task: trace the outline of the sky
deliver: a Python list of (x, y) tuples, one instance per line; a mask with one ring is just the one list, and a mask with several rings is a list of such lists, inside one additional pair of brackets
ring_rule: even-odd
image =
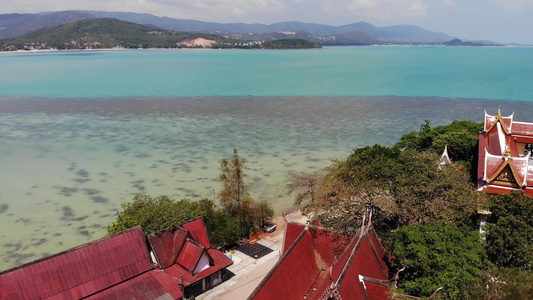
[(49, 11), (74, 10), (92, 10), (149, 13), (158, 16), (225, 23), (257, 23), (268, 24), (287, 21), (296, 21), (317, 23), (331, 25), (343, 25), (363, 21), (379, 26), (406, 24), (420, 26), (428, 30), (447, 33), (452, 36), (468, 40), (490, 40), (502, 43), (512, 43), (533, 44), (533, 0), (113, 0), (0, 0), (0, 14), (17, 13), (33, 13)]

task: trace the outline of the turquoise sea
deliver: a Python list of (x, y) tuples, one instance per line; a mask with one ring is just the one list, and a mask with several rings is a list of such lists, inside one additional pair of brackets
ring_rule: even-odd
[(220, 159), (231, 155), (235, 147), (246, 161), (246, 171), (253, 196), (271, 201), (278, 212), (292, 210), (292, 199), (286, 193), (285, 182), (289, 173), (322, 168), (329, 164), (331, 158), (343, 158), (355, 148), (378, 143), (391, 146), (403, 134), (416, 129), (427, 119), (434, 125), (446, 124), (456, 119), (466, 119), (481, 122), (485, 111), (493, 114), (501, 107), (503, 114), (515, 113), (515, 120), (532, 122), (533, 116), (533, 47), (332, 47), (319, 50), (266, 51), (262, 50), (185, 50), (93, 51), (0, 53), (0, 270), (7, 269), (101, 237), (106, 233), (105, 226), (112, 222), (121, 203), (130, 201), (135, 194), (144, 193), (154, 196), (167, 195), (177, 199), (213, 198), (220, 188), (217, 178)]

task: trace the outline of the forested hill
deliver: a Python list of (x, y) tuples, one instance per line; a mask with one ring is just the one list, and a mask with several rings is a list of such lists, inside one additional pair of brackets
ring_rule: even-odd
[(55, 27), (45, 27), (15, 38), (0, 40), (0, 51), (29, 50), (56, 49), (99, 49), (122, 48), (240, 48), (262, 48), (261, 42), (252, 42), (224, 37), (212, 34), (171, 31), (145, 26), (115, 19), (101, 18), (85, 19)]
[(47, 27), (36, 30), (16, 38), (0, 40), (0, 47), (4, 50), (37, 49), (100, 49), (120, 47), (127, 48), (177, 48), (177, 42), (189, 39), (203, 38), (205, 39), (214, 40), (219, 43), (227, 42), (225, 38), (209, 34), (177, 32), (173, 31), (165, 31), (129, 22), (112, 19), (85, 19), (74, 22), (55, 27)]
[(300, 49), (317, 48), (321, 48), (321, 46), (303, 39), (278, 39), (280, 40), (269, 41), (262, 44), (264, 49)]

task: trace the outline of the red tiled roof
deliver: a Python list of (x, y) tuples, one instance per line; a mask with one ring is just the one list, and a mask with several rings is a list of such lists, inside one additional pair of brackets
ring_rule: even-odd
[(332, 271), (333, 281), (337, 281), (344, 267), (348, 261), (350, 255), (353, 251), (354, 247), (356, 247), (358, 237), (353, 237), (352, 241), (350, 243), (345, 249), (338, 261), (332, 266)]
[(187, 239), (178, 257), (177, 262), (179, 264), (192, 273), (194, 270), (203, 253), (205, 248), (201, 245), (190, 239)]
[(310, 231), (305, 230), (290, 248), (272, 271), (267, 276), (263, 281), (261, 286), (252, 295), (253, 299), (302, 299), (312, 288), (315, 281), (322, 271), (317, 265), (313, 248), (313, 243)]
[(183, 275), (184, 286), (189, 286), (198, 281), (212, 274), (233, 264), (233, 261), (231, 260), (221, 252), (215, 249), (208, 249), (207, 252), (213, 260), (214, 265), (193, 275), (187, 270), (179, 264), (175, 264), (163, 270), (156, 272), (152, 272), (154, 277), (175, 299), (181, 297), (181, 291), (178, 283), (180, 283)]
[(335, 260), (339, 258), (350, 241), (352, 237), (331, 232), (326, 230), (310, 228), (311, 233), (313, 238), (314, 247), (320, 255), (323, 261), (329, 266), (333, 264)]
[(0, 299), (27, 299), (46, 298), (50, 297), (60, 299), (77, 299), (88, 296), (102, 290), (145, 272), (152, 268), (149, 255), (141, 229), (139, 226), (114, 236), (101, 239), (66, 251), (57, 255), (0, 273)]
[(371, 242), (375, 250), (380, 263), (386, 273), (390, 272), (386, 264), (384, 264), (385, 259), (385, 255), (383, 252), (382, 245), (378, 238), (377, 238), (373, 229), (371, 233), (369, 233), (369, 237), (371, 238)]
[(283, 250), (283, 254), (287, 252), (287, 251), (302, 232), (305, 228), (305, 226), (300, 224), (291, 223), (287, 223), (285, 229), (285, 235), (283, 247), (282, 252)]
[(182, 225), (181, 227), (189, 231), (189, 233), (192, 237), (193, 239), (199, 243), (204, 247), (207, 249), (211, 248), (205, 225), (202, 218), (198, 218)]
[(148, 235), (148, 240), (153, 251), (159, 267), (164, 268), (168, 267), (176, 262), (177, 257), (186, 240), (187, 236), (187, 231), (182, 228), (178, 227), (174, 229), (169, 229), (159, 233), (153, 234)]
[(387, 279), (387, 275), (383, 273), (382, 269), (380, 267), (381, 261), (377, 258), (375, 253), (372, 250), (369, 244), (369, 239), (363, 238), (351, 263), (348, 267), (348, 269), (340, 284), (339, 291), (343, 299), (361, 299), (360, 295), (364, 294), (363, 287), (360, 282), (359, 275), (376, 279), (385, 280)]
[[(508, 117), (499, 116), (500, 120), (500, 124), (502, 124), (509, 133), (513, 128), (513, 125), (514, 113)], [(498, 116), (492, 116), (485, 113), (484, 131), (489, 131), (493, 125), (497, 122), (498, 122)]]
[[(112, 287), (108, 289), (87, 298), (87, 300), (128, 300), (132, 299), (141, 300), (150, 300), (154, 299), (161, 300), (172, 300), (177, 299), (167, 292), (163, 286), (151, 275), (155, 272), (146, 272), (121, 284)], [(181, 298), (181, 291), (180, 296)]]
[(367, 281), (363, 283), (366, 288), (366, 294), (368, 295), (368, 299), (377, 300), (390, 300), (389, 295), (390, 291), (387, 287), (373, 283)]
[(515, 135), (533, 136), (533, 123), (513, 122), (513, 129), (512, 133)]

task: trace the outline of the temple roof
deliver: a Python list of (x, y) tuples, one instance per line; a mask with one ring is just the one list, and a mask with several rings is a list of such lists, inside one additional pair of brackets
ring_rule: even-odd
[(141, 228), (137, 226), (116, 235), (88, 243), (44, 259), (40, 260), (0, 273), (0, 299), (42, 299), (51, 297), (65, 299), (77, 299), (85, 297), (127, 280), (151, 269), (150, 257), (148, 253)]
[(496, 116), (490, 116), (485, 111), (485, 117), (484, 130), (479, 136), (478, 180), (478, 190), (496, 194), (509, 193), (513, 190), (523, 190), (528, 194), (533, 195), (533, 163), (530, 167), (531, 152), (526, 151), (526, 145), (533, 144), (533, 123), (514, 122), (514, 114), (508, 117), (502, 117), (500, 110)]
[[(342, 299), (386, 299), (381, 291), (389, 291), (388, 286), (371, 286), (369, 294), (359, 280), (359, 276), (372, 277), (386, 282), (388, 271), (382, 257), (383, 251), (372, 229), (360, 229), (357, 235), (352, 237), (335, 233), (323, 229), (288, 223), (286, 228), (284, 254), (280, 260), (251, 295), (248, 299), (322, 299), (332, 293), (339, 293)], [(332, 249), (336, 248), (344, 249), (334, 255)], [(298, 236), (294, 238), (295, 232), (299, 232)]]
[[(191, 236), (188, 230), (178, 227), (149, 235), (148, 239), (162, 270), (158, 269), (154, 270), (145, 238), (139, 225), (138, 226), (115, 235), (94, 241), (37, 261), (5, 271), (0, 273), (0, 299), (77, 299), (89, 297), (89, 299), (177, 299), (183, 296), (180, 285), (182, 277), (185, 288), (232, 264), (231, 260), (218, 250), (206, 247), (201, 244), (210, 245), (203, 220), (199, 218), (182, 225), (195, 233)], [(204, 261), (198, 269), (199, 261)]]

